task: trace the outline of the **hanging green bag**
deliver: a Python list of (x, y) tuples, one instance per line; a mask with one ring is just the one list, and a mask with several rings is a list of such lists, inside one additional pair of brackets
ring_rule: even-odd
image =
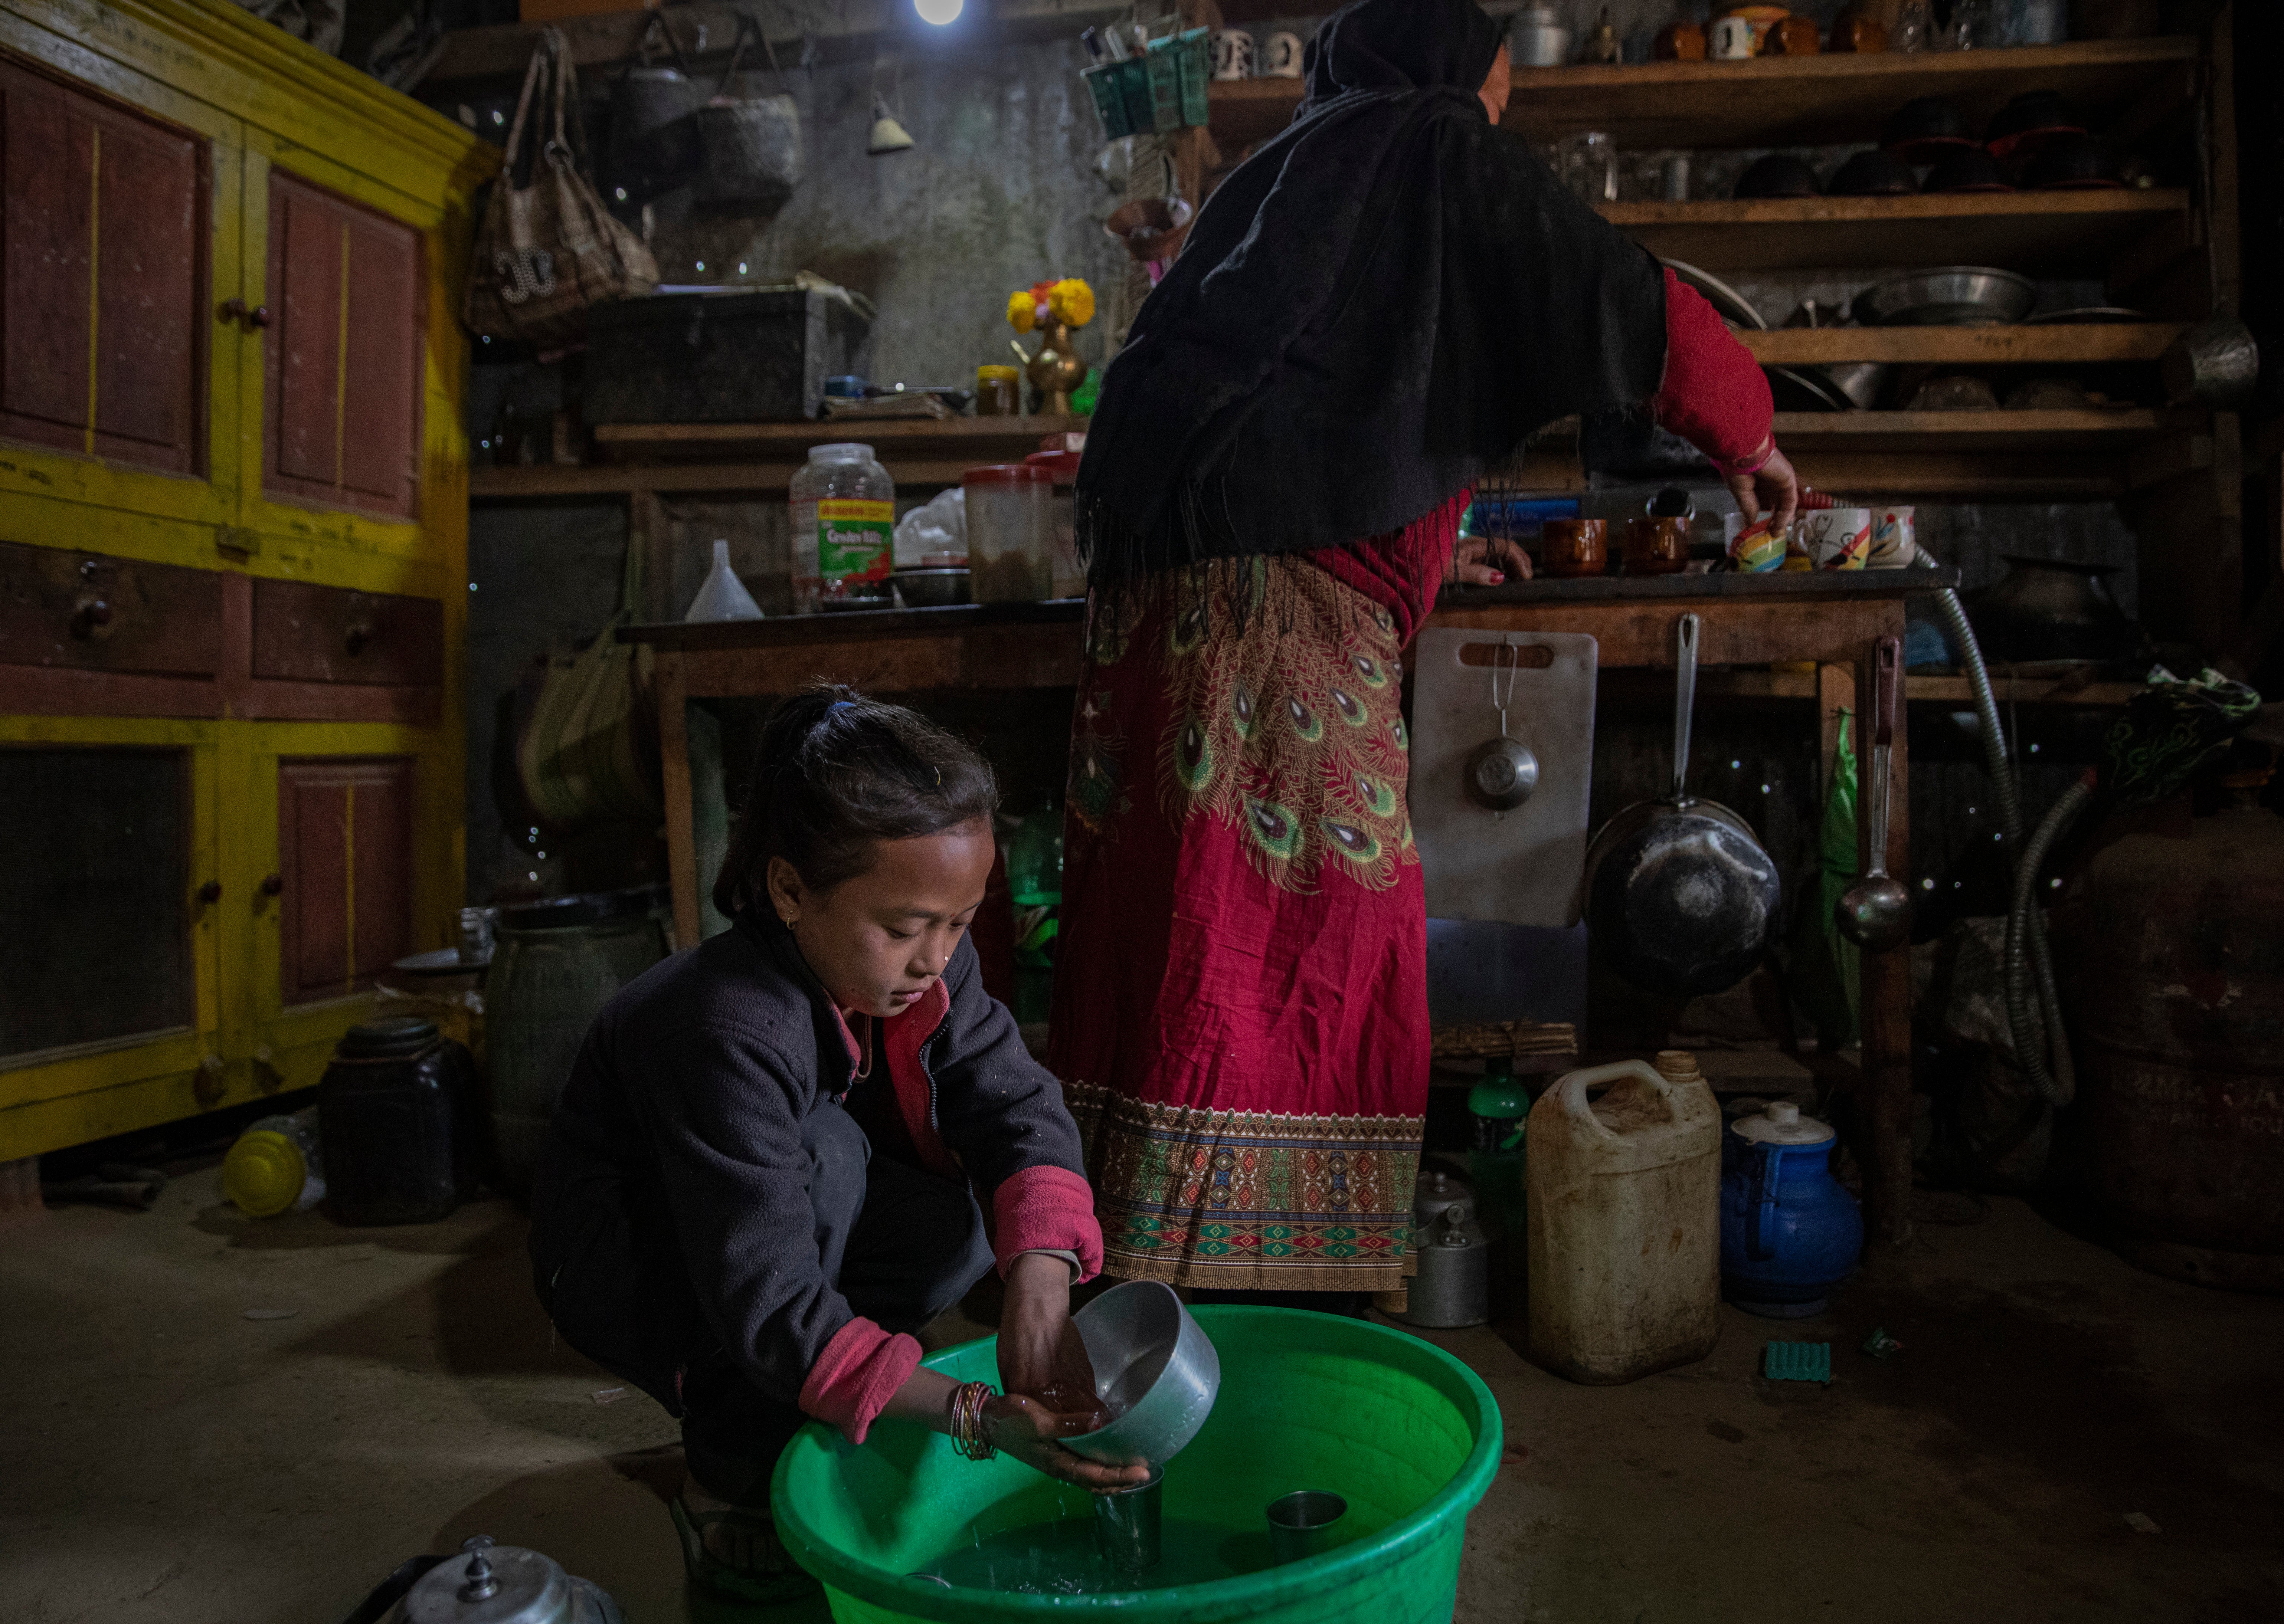
[(1859, 871), (1857, 760), (1850, 740), (1852, 714), (1842, 710), (1833, 769), (1820, 828), (1818, 884), (1807, 890), (1791, 937), (1793, 998), (1813, 1020), (1826, 1046), (1839, 1047), (1856, 1042), (1859, 1018), (1859, 949), (1839, 933), (1834, 914), (1839, 897), (1855, 880)]

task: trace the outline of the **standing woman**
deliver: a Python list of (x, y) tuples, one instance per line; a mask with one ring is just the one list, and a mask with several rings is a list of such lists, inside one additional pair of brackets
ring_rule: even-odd
[(1457, 535), (1474, 481), (1550, 421), (1608, 406), (1643, 410), (1711, 456), (1748, 515), (1767, 497), (1788, 519), (1798, 491), (1772, 441), (1766, 382), (1706, 304), (1558, 184), (1521, 136), (1496, 127), (1508, 95), (1508, 53), (1474, 0), (1360, 0), (1326, 21), (1309, 48), (1306, 95), (1295, 121), (1218, 189), (1108, 371), (1077, 484), (1092, 596), (1071, 750), (1063, 924), (1049, 1058), (1083, 1132), (1109, 1273), (1209, 1289), (1332, 1293), (1327, 1308), (1403, 1284), (1429, 1067), (1423, 886), (1406, 811), (1408, 737), (1399, 712), (1400, 658), (1445, 579), (1495, 583), (1528, 559)]

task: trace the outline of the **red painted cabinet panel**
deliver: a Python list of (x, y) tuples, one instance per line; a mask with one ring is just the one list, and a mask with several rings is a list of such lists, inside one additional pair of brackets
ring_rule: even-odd
[(265, 488), (275, 496), (362, 508), (398, 517), (415, 516), (418, 465), (422, 270), (420, 235), (412, 229), (275, 170), (270, 186), (268, 300), (274, 319), (266, 342)]
[(207, 205), (203, 143), (190, 135), (0, 60), (0, 435), (176, 472), (196, 472), (201, 465)]
[(282, 1001), (288, 1005), (343, 995), (370, 986), (377, 974), (411, 949), (415, 762), (399, 758), (285, 761), (279, 763), (279, 852)]

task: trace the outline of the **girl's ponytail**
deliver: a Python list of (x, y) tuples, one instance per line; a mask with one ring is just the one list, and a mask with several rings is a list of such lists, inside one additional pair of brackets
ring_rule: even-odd
[(811, 890), (827, 891), (869, 868), (877, 841), (934, 835), (990, 816), (998, 801), (991, 767), (971, 746), (909, 709), (865, 699), (846, 684), (818, 683), (780, 703), (763, 730), (748, 792), (713, 894), (716, 909), (730, 917), (765, 897), (768, 863), (784, 856)]

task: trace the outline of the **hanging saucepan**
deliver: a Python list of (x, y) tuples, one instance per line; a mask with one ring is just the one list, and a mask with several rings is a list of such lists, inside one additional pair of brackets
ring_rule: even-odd
[[(636, 204), (691, 180), (699, 162), (697, 112), (708, 98), (692, 78), (664, 12), (653, 10), (637, 38), (634, 60), (612, 84), (610, 101), (610, 168), (612, 186), (626, 194), (622, 201)], [(652, 59), (653, 35), (663, 39), (673, 66)]]
[(1674, 777), (1670, 795), (1619, 811), (1596, 834), (1586, 855), (1581, 889), (1592, 949), (1625, 980), (1647, 991), (1681, 997), (1718, 992), (1736, 984), (1760, 964), (1779, 906), (1777, 869), (1743, 818), (1718, 803), (1690, 797), (1686, 788), (1700, 626), (1698, 615), (1685, 613), (1678, 628)]

